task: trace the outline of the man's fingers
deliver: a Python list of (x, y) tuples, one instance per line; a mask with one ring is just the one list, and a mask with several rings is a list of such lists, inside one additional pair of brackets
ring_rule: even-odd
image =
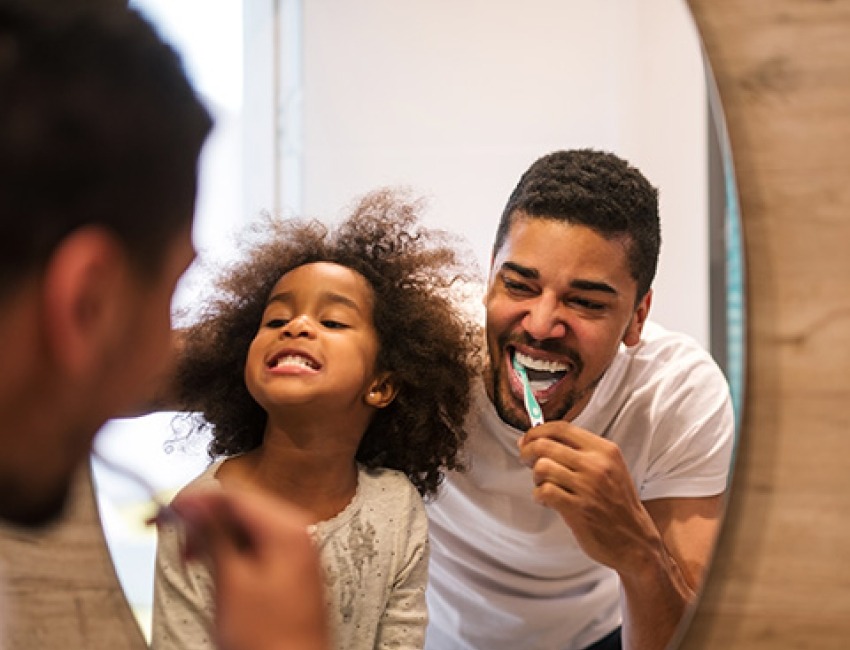
[(542, 459), (548, 459), (571, 469), (575, 469), (580, 453), (576, 448), (557, 439), (549, 437), (535, 437), (520, 446), (520, 461), (528, 467), (533, 468)]
[(564, 421), (550, 421), (528, 430), (519, 440), (520, 448), (541, 439), (548, 439), (556, 441), (566, 446), (576, 449), (581, 449), (593, 444), (594, 439), (600, 439), (596, 435), (572, 424)]
[[(182, 492), (170, 505), (181, 521), (185, 530), (185, 555), (187, 559), (204, 554), (215, 556), (223, 552), (250, 553), (262, 552), (267, 542), (265, 538), (268, 530), (288, 530), (292, 534), (282, 539), (295, 542), (302, 536), (305, 543), (309, 542), (306, 516), (300, 511), (278, 500), (254, 493), (245, 498), (235, 491), (204, 490)], [(269, 527), (270, 518), (281, 528)], [(278, 543), (282, 540), (275, 536), (274, 541)]]

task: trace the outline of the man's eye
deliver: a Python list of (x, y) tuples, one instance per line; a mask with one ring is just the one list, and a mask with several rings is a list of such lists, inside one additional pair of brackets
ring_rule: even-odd
[(520, 282), (507, 278), (503, 278), (503, 284), (506, 289), (507, 290), (512, 293), (524, 294), (528, 294), (532, 292), (532, 290), (530, 286), (522, 282)]
[(571, 302), (575, 305), (583, 309), (594, 311), (598, 311), (603, 310), (607, 304), (599, 302), (581, 298), (574, 298)]

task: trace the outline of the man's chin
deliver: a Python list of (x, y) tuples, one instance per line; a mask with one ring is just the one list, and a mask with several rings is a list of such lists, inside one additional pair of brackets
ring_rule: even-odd
[(515, 428), (524, 432), (530, 428), (530, 420), (523, 407), (515, 407), (513, 395), (505, 388), (496, 392), (493, 402), (498, 415), (503, 422)]
[(528, 418), (525, 414), (521, 417), (517, 416), (514, 412), (497, 404), (496, 407), (497, 412), (501, 420), (512, 427), (523, 432), (527, 431), (530, 427), (530, 423)]
[(65, 511), (68, 499), (68, 489), (66, 488), (61, 491), (36, 501), (29, 499), (10, 499), (6, 498), (0, 499), (0, 517), (3, 521), (17, 526), (35, 530), (49, 526), (57, 522)]

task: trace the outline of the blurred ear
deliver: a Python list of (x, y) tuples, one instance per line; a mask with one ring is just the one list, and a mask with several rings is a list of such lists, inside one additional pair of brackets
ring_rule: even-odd
[(652, 299), (652, 289), (650, 289), (641, 300), (635, 310), (627, 327), (622, 340), (625, 345), (629, 347), (636, 345), (640, 342), (641, 333), (648, 316)]
[(67, 236), (54, 251), (46, 267), (43, 280), (43, 297), (44, 329), (50, 353), (58, 365), (73, 377), (86, 377), (102, 363), (105, 354), (120, 336), (125, 308), (132, 296), (132, 287), (129, 281), (130, 268), (123, 248), (115, 236), (102, 228), (91, 226), (81, 228)]
[(378, 408), (384, 408), (390, 404), (394, 399), (398, 392), (398, 387), (396, 386), (391, 373), (385, 372), (379, 374), (370, 387), (365, 399), (368, 405)]

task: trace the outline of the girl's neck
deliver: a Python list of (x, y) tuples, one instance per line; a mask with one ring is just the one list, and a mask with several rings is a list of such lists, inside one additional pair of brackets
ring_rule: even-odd
[(354, 457), (356, 449), (334, 448), (327, 444), (309, 445), (295, 445), (288, 439), (281, 440), (267, 431), (265, 440), (261, 446), (243, 455), (226, 461), (219, 470), (217, 476), (223, 485), (242, 484), (276, 494), (310, 513), (315, 523), (329, 519), (338, 514), (350, 503), (356, 492), (358, 480), (358, 469)]

